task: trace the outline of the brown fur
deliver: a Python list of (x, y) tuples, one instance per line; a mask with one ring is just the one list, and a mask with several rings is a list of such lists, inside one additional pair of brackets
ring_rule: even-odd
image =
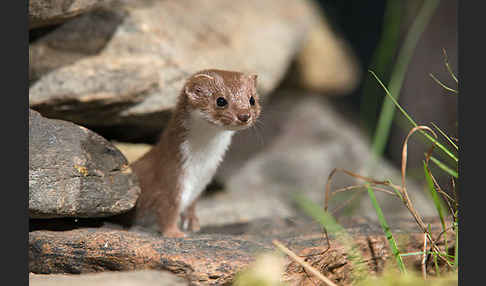
[[(237, 130), (247, 128), (254, 124), (260, 113), (260, 108), (256, 87), (256, 75), (245, 75), (241, 73), (219, 70), (204, 70), (193, 75), (186, 82), (181, 92), (173, 115), (161, 136), (159, 142), (148, 152), (132, 164), (132, 168), (139, 180), (142, 191), (135, 210), (135, 224), (146, 225), (157, 224), (161, 233), (165, 236), (181, 237), (185, 235), (176, 224), (180, 213), (182, 220), (188, 220), (189, 230), (196, 231), (200, 228), (195, 212), (195, 200), (182, 215), (179, 209), (181, 190), (179, 183), (182, 172), (183, 158), (180, 147), (189, 131), (186, 123), (192, 110), (200, 110), (206, 116), (208, 121), (227, 129)], [(217, 106), (216, 101), (218, 97), (224, 97), (228, 103), (225, 107)], [(255, 100), (255, 105), (251, 106), (247, 103), (252, 95)], [(249, 117), (248, 122), (243, 122), (241, 118)]]

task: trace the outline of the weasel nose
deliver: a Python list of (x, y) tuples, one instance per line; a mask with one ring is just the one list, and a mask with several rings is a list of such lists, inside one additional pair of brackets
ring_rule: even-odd
[(240, 113), (242, 114), (238, 114), (237, 116), (239, 120), (243, 122), (247, 122), (251, 116), (249, 113)]

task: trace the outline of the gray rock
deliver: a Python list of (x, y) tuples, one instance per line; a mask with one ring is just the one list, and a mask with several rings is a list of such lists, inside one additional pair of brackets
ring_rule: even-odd
[(87, 12), (100, 6), (101, 4), (109, 2), (109, 0), (29, 0), (29, 29), (62, 23), (70, 19), (83, 13)]
[[(189, 0), (169, 1), (144, 0), (140, 1), (119, 1), (109, 7), (88, 13), (68, 22), (31, 45), (29, 50), (31, 83), (29, 94), (30, 107), (52, 118), (67, 119), (76, 123), (103, 126), (126, 124), (145, 126), (163, 127), (185, 79), (192, 73), (205, 68), (219, 68), (259, 74), (259, 89), (262, 94), (270, 92), (277, 86), (304, 40), (308, 32), (318, 18), (310, 1), (286, 0), (284, 6), (280, 0), (261, 1), (257, 0), (228, 2), (224, 0), (204, 1), (193, 1)], [(89, 113), (81, 112), (90, 109)]]
[(124, 156), (116, 147), (99, 135), (85, 128), (66, 121), (43, 118), (37, 111), (29, 110), (29, 218), (80, 217), (103, 217), (122, 213), (134, 207), (140, 191), (135, 175), (131, 171)]
[(156, 286), (187, 285), (187, 283), (184, 279), (172, 274), (167, 271), (147, 270), (139, 270), (137, 271), (118, 271), (98, 273), (93, 273), (77, 275), (57, 274), (44, 275), (34, 274), (29, 275), (29, 285), (34, 286), (49, 286), (53, 285), (60, 286), (141, 286), (152, 285)]

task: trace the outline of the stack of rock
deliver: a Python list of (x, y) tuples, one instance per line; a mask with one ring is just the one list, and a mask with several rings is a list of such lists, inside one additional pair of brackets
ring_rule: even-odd
[[(190, 238), (191, 243), (132, 231), (81, 226), (74, 223), (60, 231), (52, 231), (50, 221), (98, 220), (127, 212), (135, 206), (140, 190), (137, 179), (130, 169), (127, 157), (107, 139), (145, 141), (161, 131), (167, 122), (182, 84), (188, 75), (205, 68), (218, 68), (258, 74), (258, 90), (267, 103), (264, 107), (270, 120), (264, 129), (268, 148), (250, 149), (258, 142), (244, 143), (252, 138), (238, 135), (217, 177), (226, 179), (226, 193), (203, 201), (199, 210), (203, 228), (271, 217), (284, 217), (298, 214), (286, 194), (303, 187), (315, 198), (322, 193), (324, 179), (333, 167), (362, 166), (367, 159), (366, 141), (340, 113), (336, 112), (325, 97), (300, 96), (311, 92), (274, 92), (284, 79), (294, 62), (299, 76), (291, 80), (300, 88), (323, 94), (342, 94), (356, 87), (359, 71), (344, 42), (334, 35), (312, 1), (297, 0), (260, 0), (238, 1), (214, 0), (31, 0), (29, 6), (31, 41), (29, 47), (29, 104), (29, 215), (32, 223), (29, 238), (29, 270), (34, 273), (80, 273), (111, 270), (163, 269), (175, 272), (194, 283), (229, 283), (239, 269), (251, 262), (255, 251), (272, 249), (267, 235), (255, 240), (212, 234)], [(259, 202), (263, 205), (255, 212), (246, 208)], [(35, 278), (30, 281), (38, 284), (54, 280)], [(292, 226), (281, 221), (283, 229), (293, 230)]]

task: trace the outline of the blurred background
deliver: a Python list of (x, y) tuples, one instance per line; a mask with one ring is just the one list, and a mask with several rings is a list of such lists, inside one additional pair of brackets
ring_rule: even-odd
[[(384, 91), (366, 70), (369, 69), (375, 72), (385, 84), (389, 83), (395, 68), (398, 74), (403, 68), (403, 80), (399, 94), (399, 104), (418, 122), (429, 126), (432, 121), (448, 135), (457, 138), (458, 134), (457, 111), (457, 95), (439, 86), (429, 75), (433, 74), (444, 84), (457, 90), (457, 84), (446, 69), (443, 49), (447, 54), (447, 60), (457, 76), (457, 1), (374, 1), (370, 3), (363, 3), (359, 1), (322, 1), (318, 2), (326, 13), (338, 33), (346, 38), (359, 60), (360, 69), (365, 72), (361, 75), (357, 88), (344, 96), (351, 101), (350, 105), (360, 116), (360, 125), (372, 140), (376, 130), (384, 98)], [(402, 122), (403, 116), (398, 115), (392, 126), (382, 154), (396, 165), (400, 167), (402, 144), (411, 127)], [(412, 140), (409, 145), (408, 159), (410, 164), (409, 174), (418, 179), (422, 176), (421, 160), (429, 147), (419, 140)], [(408, 62), (400, 66), (399, 51), (403, 48), (406, 36), (422, 10), (431, 14), (424, 17), (423, 29), (418, 29), (416, 43), (410, 47), (410, 55), (402, 55), (402, 58), (410, 57)]]
[[(414, 0), (358, 1), (305, 0), (195, 1), (186, 0), (54, 1), (49, 5), (29, 1), (30, 26), (29, 37), (29, 106), (47, 117), (67, 120), (86, 127), (113, 141), (131, 162), (156, 142), (170, 115), (183, 82), (191, 74), (204, 68), (218, 68), (257, 73), (263, 102), (263, 112), (258, 124), (252, 129), (238, 133), (214, 181), (197, 208), (202, 225), (239, 222), (267, 216), (291, 216), (299, 212), (290, 196), (298, 192), (322, 204), (327, 177), (335, 167), (382, 180), (389, 179), (399, 185), (402, 146), (411, 126), (398, 111), (382, 119), (385, 132), (376, 136), (386, 96), (384, 90), (368, 70), (372, 70), (418, 124), (436, 124), (447, 135), (457, 137), (457, 95), (440, 86), (429, 74), (434, 76), (447, 86), (457, 89), (457, 85), (446, 68), (444, 50), (453, 72), (457, 75), (457, 1)], [(416, 134), (408, 143), (408, 187), (417, 209), (425, 216), (436, 214), (427, 193), (422, 162), (430, 144)], [(334, 198), (330, 208), (337, 217), (351, 215), (376, 219), (375, 214), (366, 196), (344, 192)], [(408, 212), (396, 198), (377, 194), (386, 214), (400, 216)], [(333, 189), (357, 184), (354, 178), (340, 174), (333, 179)], [(446, 192), (450, 192), (450, 176), (439, 172), (437, 179)], [(439, 153), (435, 155), (448, 165), (456, 164)], [(379, 159), (372, 165), (373, 151)]]

